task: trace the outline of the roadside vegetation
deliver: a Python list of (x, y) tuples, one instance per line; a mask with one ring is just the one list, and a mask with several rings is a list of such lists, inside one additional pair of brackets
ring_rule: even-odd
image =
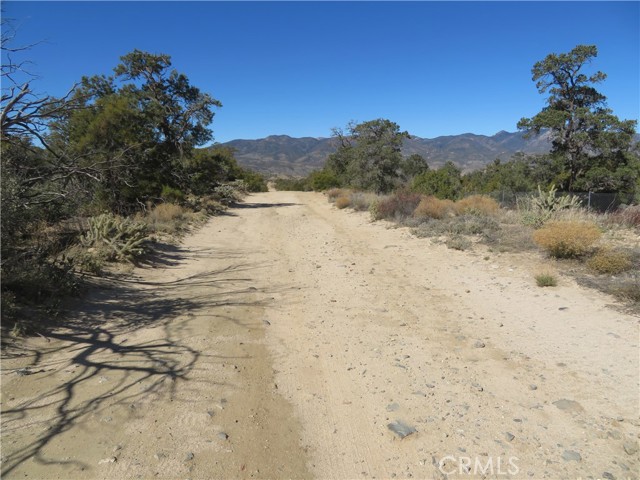
[(40, 329), (59, 313), (59, 307), (66, 297), (80, 294), (86, 276), (103, 275), (118, 263), (135, 264), (145, 261), (159, 242), (173, 241), (207, 216), (220, 214), (248, 193), (267, 189), (264, 177), (239, 167), (231, 150), (215, 146), (202, 148), (214, 139), (209, 127), (220, 102), (190, 83), (188, 77), (173, 69), (169, 55), (152, 54), (136, 50), (122, 57), (112, 76), (97, 75), (82, 77), (63, 99), (38, 94), (34, 86), (34, 78), (24, 71), (25, 61), (14, 64), (12, 60), (29, 50), (11, 44), (15, 36), (9, 24), (3, 23), (2, 50), (7, 63), (2, 65), (1, 159), (2, 163), (2, 227), (1, 231), (3, 328), (19, 333), (32, 329)]
[[(386, 220), (411, 228), (415, 235), (429, 238), (457, 250), (467, 250), (483, 243), (491, 253), (537, 251), (556, 262), (560, 273), (573, 275), (580, 283), (598, 288), (640, 307), (640, 150), (635, 138), (636, 121), (618, 119), (606, 105), (606, 98), (594, 87), (607, 77), (602, 71), (587, 75), (584, 70), (597, 56), (596, 46), (578, 46), (566, 54), (550, 54), (532, 68), (532, 78), (539, 92), (547, 95), (547, 106), (533, 118), (523, 118), (517, 125), (528, 136), (544, 133), (551, 137), (551, 152), (543, 155), (518, 154), (506, 162), (497, 160), (478, 171), (464, 173), (451, 161), (434, 170), (420, 155), (402, 156), (402, 140), (408, 136), (397, 124), (385, 119), (349, 124), (345, 130), (334, 130), (337, 152), (329, 156), (323, 169), (304, 178), (277, 181), (276, 188), (286, 190), (323, 190), (338, 209), (368, 210), (373, 220)], [(599, 212), (589, 204), (593, 196), (608, 194), (613, 199)], [(555, 275), (544, 275), (535, 281), (542, 286), (554, 286), (557, 282)]]

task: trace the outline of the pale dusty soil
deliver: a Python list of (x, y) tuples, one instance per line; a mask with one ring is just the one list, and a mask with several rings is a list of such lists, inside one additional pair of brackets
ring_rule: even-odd
[[(479, 245), (471, 252), (452, 251), (384, 223), (371, 223), (366, 214), (337, 210), (317, 193), (271, 192), (252, 196), (229, 216), (215, 218), (152, 267), (137, 269), (127, 281), (110, 282), (76, 309), (69, 328), (18, 343), (2, 352), (2, 478), (443, 478), (445, 471), (455, 478), (515, 478), (638, 478), (639, 465), (639, 319), (610, 306), (614, 299), (562, 278), (559, 288), (536, 288), (532, 273), (545, 266), (540, 256), (489, 253)], [(400, 420), (418, 431), (401, 440), (387, 426)], [(459, 470), (469, 460), (475, 477)]]

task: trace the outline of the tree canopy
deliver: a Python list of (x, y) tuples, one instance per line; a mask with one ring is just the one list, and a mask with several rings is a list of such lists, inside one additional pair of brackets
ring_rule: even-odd
[(404, 139), (409, 137), (408, 133), (400, 131), (400, 127), (395, 123), (385, 119), (377, 119), (357, 124), (350, 122), (345, 133), (340, 129), (334, 129), (334, 136), (338, 142), (338, 150), (328, 157), (326, 166), (339, 180), (342, 184), (365, 190), (372, 190), (378, 192), (387, 192), (397, 186), (400, 176), (400, 169), (403, 158), (401, 152), (402, 143)]
[(637, 150), (634, 151), (633, 138), (637, 124), (632, 120), (621, 120), (606, 106), (606, 97), (593, 86), (606, 80), (606, 75), (601, 70), (589, 75), (585, 73), (586, 68), (597, 56), (597, 48), (593, 45), (579, 45), (568, 53), (551, 54), (533, 66), (532, 77), (540, 94), (548, 94), (547, 105), (532, 118), (522, 118), (517, 127), (531, 134), (538, 134), (543, 130), (550, 130), (552, 137), (552, 156), (562, 175), (557, 179), (560, 188), (570, 191), (584, 190), (599, 191), (632, 191), (636, 189), (640, 174)]

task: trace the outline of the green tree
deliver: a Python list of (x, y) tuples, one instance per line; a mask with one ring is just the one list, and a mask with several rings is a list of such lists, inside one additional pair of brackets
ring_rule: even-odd
[[(221, 106), (220, 102), (191, 85), (186, 76), (172, 69), (169, 55), (156, 55), (137, 50), (122, 57), (113, 77), (97, 76), (83, 78), (75, 96), (83, 108), (61, 117), (51, 125), (50, 140), (73, 154), (85, 168), (91, 169), (97, 182), (92, 197), (96, 209), (106, 209), (126, 212), (135, 209), (145, 201), (159, 199), (163, 190), (186, 193), (192, 190), (201, 190), (203, 183), (202, 175), (211, 171), (210, 163), (194, 157), (195, 148), (211, 140), (212, 134), (208, 127), (214, 116), (213, 108)], [(203, 172), (193, 172), (198, 165), (203, 167)], [(210, 178), (209, 183), (215, 183), (216, 179)]]
[(403, 139), (409, 137), (408, 132), (401, 132), (399, 126), (395, 123), (385, 119), (377, 119), (358, 124), (350, 123), (347, 128), (347, 134), (338, 129), (334, 129), (334, 136), (339, 142), (337, 151), (328, 157), (326, 167), (333, 172), (341, 184), (365, 190), (372, 190), (378, 192), (389, 192), (399, 183), (402, 158), (401, 150)]
[(407, 181), (410, 180), (416, 176), (429, 170), (429, 166), (426, 160), (421, 155), (417, 154), (412, 154), (401, 161), (400, 167), (401, 173), (406, 182)]
[[(466, 174), (462, 178), (462, 189), (465, 194), (501, 192), (525, 192), (535, 190), (537, 185), (535, 178), (535, 170), (534, 165), (537, 161), (535, 157), (525, 155), (521, 153), (517, 153), (508, 162), (503, 162), (498, 158), (483, 168)], [(545, 180), (542, 184), (551, 183)]]
[[(605, 81), (606, 75), (599, 71), (588, 76), (584, 72), (585, 68), (597, 55), (597, 46), (579, 45), (568, 53), (551, 54), (533, 66), (532, 78), (541, 94), (548, 93), (547, 106), (532, 118), (522, 118), (517, 127), (531, 134), (538, 134), (544, 129), (550, 130), (552, 137), (552, 155), (562, 167), (562, 175), (558, 179), (560, 188), (570, 191), (585, 189), (600, 191), (633, 190), (640, 176), (637, 153), (633, 152), (633, 137), (636, 127), (636, 121), (618, 119), (606, 105), (606, 97), (593, 86)], [(597, 179), (607, 172), (602, 181)]]
[(411, 188), (413, 191), (427, 195), (432, 195), (442, 199), (457, 199), (460, 195), (462, 187), (461, 172), (452, 161), (447, 161), (444, 166), (436, 170), (429, 170), (418, 175), (414, 178), (411, 184)]

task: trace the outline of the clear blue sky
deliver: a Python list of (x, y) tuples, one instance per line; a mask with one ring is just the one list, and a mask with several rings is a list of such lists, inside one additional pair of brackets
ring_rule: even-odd
[(188, 76), (194, 84), (223, 102), (212, 125), (216, 141), (223, 142), (238, 138), (259, 138), (274, 134), (297, 136), (329, 136), (332, 127), (343, 126), (350, 120), (362, 121), (386, 117), (414, 135), (429, 138), (468, 132), (491, 135), (501, 130), (515, 131), (518, 119), (536, 114), (545, 104), (531, 79), (531, 66), (548, 54), (567, 52), (579, 44), (596, 44), (600, 53), (593, 66), (609, 76), (601, 88), (615, 114), (622, 118), (639, 120), (640, 2), (306, 2), (2, 2), (3, 17), (16, 19), (18, 26), (17, 45), (45, 41), (22, 56), (35, 62), (31, 69), (42, 76), (35, 85), (39, 91), (59, 96), (84, 75), (110, 74), (121, 56), (135, 49), (171, 55), (174, 67)]

